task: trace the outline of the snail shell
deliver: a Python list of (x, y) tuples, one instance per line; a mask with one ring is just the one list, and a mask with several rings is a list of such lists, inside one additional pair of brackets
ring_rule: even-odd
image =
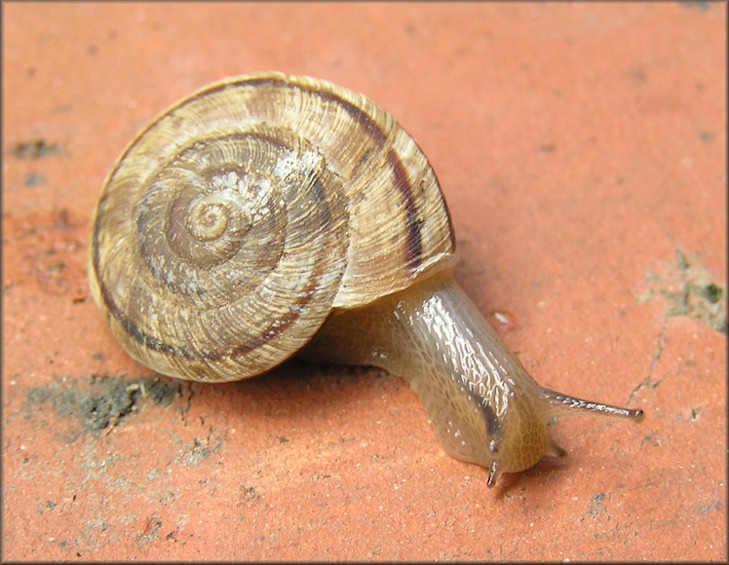
[(259, 375), (297, 353), (311, 360), (380, 366), (406, 379), (421, 399), (447, 453), (489, 468), (489, 487), (504, 473), (532, 467), (543, 455), (565, 455), (548, 434), (547, 423), (553, 415), (574, 411), (641, 421), (643, 412), (573, 398), (539, 386), (512, 355), (452, 278), (456, 244), (447, 207), (432, 168), (412, 138), (385, 111), (361, 95), (321, 80), (269, 72), (224, 80), (187, 97), (150, 123), (132, 142), (110, 171), (91, 223), (89, 276), (92, 293), (114, 335), (131, 356), (162, 374), (203, 381), (231, 381)]
[(203, 381), (232, 381), (259, 374), (279, 364), (309, 341), (333, 308), (353, 308), (404, 288), (426, 275), (452, 263), (455, 244), (447, 208), (433, 171), (415, 142), (387, 113), (361, 95), (320, 80), (270, 73), (226, 80), (203, 89), (169, 109), (140, 133), (114, 166), (106, 182), (93, 222), (90, 273), (92, 291), (115, 335), (134, 358), (164, 374)]

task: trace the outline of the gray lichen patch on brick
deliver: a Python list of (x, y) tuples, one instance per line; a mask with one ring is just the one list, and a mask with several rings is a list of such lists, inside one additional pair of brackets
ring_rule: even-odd
[(121, 425), (126, 417), (137, 410), (146, 402), (156, 405), (168, 406), (175, 397), (181, 396), (180, 383), (154, 378), (136, 378), (91, 376), (86, 380), (87, 386), (78, 380), (58, 379), (47, 384), (29, 389), (25, 401), (25, 409), (26, 417), (32, 417), (38, 408), (46, 410), (49, 405), (59, 416), (79, 419), (84, 430), (94, 432)]
[(659, 272), (652, 272), (646, 279), (643, 293), (637, 296), (638, 301), (643, 302), (655, 299), (658, 295), (664, 297), (667, 303), (666, 317), (684, 316), (690, 317), (719, 332), (727, 334), (726, 301), (726, 288), (716, 281), (713, 274), (699, 264), (699, 257), (689, 260), (680, 248), (675, 250), (675, 260), (661, 267)]

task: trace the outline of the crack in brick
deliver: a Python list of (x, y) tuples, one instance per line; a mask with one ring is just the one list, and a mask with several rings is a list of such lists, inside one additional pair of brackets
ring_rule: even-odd
[(649, 387), (653, 389), (657, 388), (663, 381), (665, 377), (653, 382), (653, 376), (654, 370), (661, 358), (664, 350), (664, 337), (668, 324), (668, 317), (664, 318), (662, 327), (657, 337), (657, 350), (651, 363), (647, 375), (631, 392), (626, 405), (630, 405), (634, 398), (640, 390)]

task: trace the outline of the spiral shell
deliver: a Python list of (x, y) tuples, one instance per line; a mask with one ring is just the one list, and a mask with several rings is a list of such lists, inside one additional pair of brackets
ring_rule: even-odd
[(132, 142), (110, 171), (92, 221), (88, 269), (92, 293), (117, 338), (131, 356), (161, 373), (184, 378), (209, 381), (236, 380), (262, 373), (287, 359), (309, 341), (333, 309), (355, 308), (400, 290), (431, 273), (452, 266), (455, 244), (448, 211), (432, 168), (412, 138), (388, 114), (365, 97), (322, 80), (267, 73), (228, 79), (207, 87), (176, 104), (148, 125)]

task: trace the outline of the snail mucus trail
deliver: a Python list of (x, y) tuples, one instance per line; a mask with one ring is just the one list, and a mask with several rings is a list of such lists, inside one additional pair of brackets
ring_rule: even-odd
[(565, 456), (550, 436), (546, 425), (555, 414), (580, 413), (641, 421), (643, 411), (584, 401), (540, 387), (513, 356), (452, 277), (456, 246), (448, 210), (433, 170), (419, 147), (389, 114), (362, 95), (321, 80), (272, 72), (222, 80), (190, 95), (155, 119), (133, 140), (109, 172), (92, 220), (88, 261), (91, 292), (117, 340), (133, 358), (165, 375), (209, 382), (232, 381), (259, 375), (297, 354), (309, 360), (378, 366), (406, 379), (421, 400), (447, 454), (488, 468), (488, 486), (494, 485), (500, 475), (530, 468), (544, 455)]

